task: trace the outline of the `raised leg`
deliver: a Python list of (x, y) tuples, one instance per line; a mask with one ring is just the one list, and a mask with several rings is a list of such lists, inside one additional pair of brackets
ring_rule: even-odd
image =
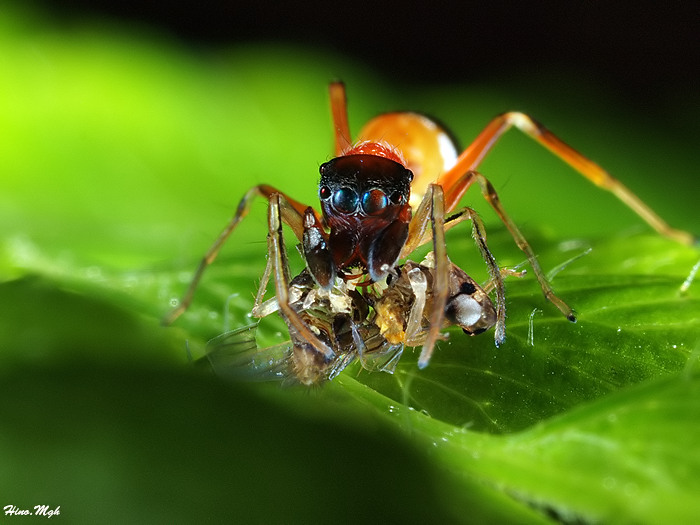
[(558, 138), (543, 126), (524, 113), (510, 112), (500, 115), (490, 122), (474, 141), (459, 157), (454, 167), (439, 177), (437, 183), (445, 187), (445, 207), (448, 212), (455, 208), (463, 194), (473, 181), (463, 179), (465, 174), (476, 170), (483, 159), (503, 134), (509, 129), (514, 126), (541, 144), (563, 160), (596, 185), (611, 192), (635, 212), (660, 234), (689, 246), (698, 242), (696, 237), (687, 232), (672, 228), (630, 190), (595, 163), (582, 155)]
[(329, 84), (329, 90), (334, 131), (335, 143), (335, 156), (340, 156), (342, 152), (351, 146), (352, 144), (348, 121), (347, 110), (347, 102), (344, 83), (336, 81)]
[[(188, 307), (193, 299), (194, 293), (205, 270), (216, 258), (221, 248), (240, 222), (248, 213), (252, 202), (255, 197), (263, 197), (269, 200), (271, 196), (280, 192), (271, 186), (265, 185), (259, 185), (250, 189), (241, 200), (234, 215), (204, 256), (195, 272), (187, 290), (179, 304), (161, 320), (163, 325), (168, 325), (175, 321)], [(284, 197), (280, 205), (282, 220), (291, 227), (297, 237), (301, 241), (303, 237), (303, 215), (308, 207), (300, 202)]]

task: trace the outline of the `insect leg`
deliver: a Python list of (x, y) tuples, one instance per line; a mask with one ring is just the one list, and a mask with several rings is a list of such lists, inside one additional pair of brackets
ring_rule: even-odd
[(406, 346), (418, 346), (422, 330), (422, 321), (427, 298), (427, 290), (428, 282), (424, 271), (419, 267), (408, 269), (408, 262), (404, 267), (403, 271), (407, 271), (407, 276), (414, 296), (414, 300), (410, 310), (406, 325), (405, 334)]
[[(525, 276), (527, 272), (526, 270), (519, 270), (516, 268), (500, 267), (500, 276), (502, 280), (509, 277), (516, 277), (521, 278)], [(483, 290), (489, 295), (495, 288), (495, 284), (493, 280), (494, 279), (490, 279), (481, 285)]]
[(260, 281), (253, 308), (251, 313), (255, 317), (262, 318), (277, 310), (276, 298), (265, 301), (264, 297), (266, 293), (273, 267), (273, 262), (272, 258), (268, 257), (265, 269)]
[(526, 114), (517, 112), (507, 112), (493, 119), (459, 157), (454, 167), (440, 176), (437, 182), (445, 188), (445, 199), (447, 212), (453, 209), (472, 181), (463, 180), (464, 174), (477, 169), (482, 160), (504, 133), (514, 126), (535, 140), (564, 161), (593, 183), (611, 192), (635, 212), (660, 234), (686, 245), (691, 245), (698, 242), (697, 238), (689, 233), (671, 227), (633, 192), (595, 163), (578, 152), (553, 134), (543, 126)]

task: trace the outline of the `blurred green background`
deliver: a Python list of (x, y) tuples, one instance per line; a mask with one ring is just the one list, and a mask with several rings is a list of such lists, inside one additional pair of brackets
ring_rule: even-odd
[[(456, 331), (420, 374), (409, 350), (394, 376), (350, 369), (330, 384), (315, 390), (228, 382), (190, 366), (210, 337), (245, 324), (265, 261), (265, 203), (258, 203), (205, 278), (191, 310), (170, 329), (158, 323), (246, 189), (257, 183), (273, 183), (297, 199), (315, 204), (318, 165), (330, 157), (332, 139), (326, 92), (327, 81), (341, 77), (349, 88), (351, 129), (356, 130), (376, 112), (411, 108), (438, 116), (466, 144), (495, 114), (512, 109), (526, 111), (617, 176), (674, 225), (698, 233), (698, 98), (691, 78), (675, 71), (676, 60), (694, 61), (681, 31), (674, 47), (629, 54), (634, 44), (609, 35), (610, 58), (599, 40), (607, 33), (565, 35), (563, 11), (547, 23), (494, 8), (486, 14), (467, 5), (439, 20), (471, 16), (462, 39), (436, 23), (424, 26), (428, 36), (444, 31), (443, 43), (420, 37), (405, 13), (390, 23), (377, 11), (369, 27), (390, 27), (369, 47), (366, 34), (354, 47), (346, 42), (362, 16), (321, 13), (309, 26), (280, 12), (249, 27), (261, 8), (138, 9), (46, 3), (0, 10), (0, 505), (61, 507), (59, 516), (72, 522), (416, 522), (679, 522), (699, 514), (700, 452), (695, 442), (699, 407), (700, 294), (696, 283), (684, 296), (677, 291), (699, 257), (698, 251), (657, 237), (632, 213), (515, 131), (505, 137), (482, 167), (549, 270), (592, 247), (554, 279), (555, 288), (579, 313), (580, 323), (571, 326), (543, 299), (532, 277), (508, 282), (508, 342), (497, 350), (488, 334), (470, 340)], [(504, 266), (524, 259), (476, 191), (464, 199), (484, 214), (493, 251)], [(486, 276), (465, 230), (449, 235), (450, 256), (481, 280)], [(283, 322), (270, 318), (261, 323), (258, 339), (263, 346), (285, 339)], [(601, 53), (567, 62), (558, 59), (557, 47)], [(570, 14), (585, 26), (603, 15), (580, 8)], [(653, 19), (634, 19), (630, 30), (651, 30)], [(329, 36), (327, 16), (340, 24)], [(530, 40), (518, 40), (528, 21)], [(539, 58), (527, 53), (545, 43)], [(403, 48), (395, 34), (411, 36)]]

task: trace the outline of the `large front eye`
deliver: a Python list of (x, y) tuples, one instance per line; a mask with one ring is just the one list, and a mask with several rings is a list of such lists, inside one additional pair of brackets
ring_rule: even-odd
[(379, 213), (387, 206), (388, 202), (387, 196), (380, 189), (373, 189), (364, 193), (362, 197), (362, 208), (366, 214), (371, 215)]
[(359, 204), (359, 198), (356, 192), (352, 188), (344, 187), (337, 190), (333, 195), (332, 200), (334, 208), (341, 213), (350, 214), (356, 211)]

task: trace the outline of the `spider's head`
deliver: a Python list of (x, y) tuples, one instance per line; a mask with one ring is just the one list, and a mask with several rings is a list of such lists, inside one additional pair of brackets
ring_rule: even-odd
[(372, 263), (392, 265), (395, 259), (390, 260), (380, 255), (379, 251), (397, 255), (405, 240), (405, 233), (411, 214), (409, 203), (412, 172), (396, 159), (374, 154), (359, 153), (340, 156), (321, 165), (320, 172), (319, 195), (324, 218), (330, 229), (330, 244), (334, 262), (339, 269), (361, 264), (368, 268), (373, 279), (384, 273)]
[(321, 165), (320, 172), (319, 195), (324, 216), (331, 228), (340, 223), (350, 223), (364, 230), (363, 224), (367, 224), (367, 234), (371, 234), (371, 228), (397, 219), (406, 207), (410, 196), (410, 186), (413, 176), (412, 172), (395, 160), (371, 154), (353, 154), (335, 158)]

